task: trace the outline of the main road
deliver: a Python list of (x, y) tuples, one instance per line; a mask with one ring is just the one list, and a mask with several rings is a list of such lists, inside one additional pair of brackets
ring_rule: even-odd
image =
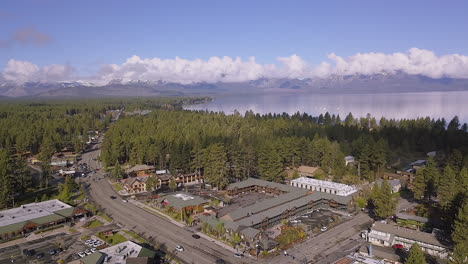
[[(227, 263), (253, 263), (254, 261), (246, 257), (241, 259), (235, 258), (232, 252), (224, 248), (217, 245), (211, 241), (201, 238), (196, 240), (192, 236), (192, 232), (171, 223), (165, 219), (157, 215), (153, 214), (130, 203), (126, 203), (119, 199), (111, 199), (110, 196), (119, 196), (103, 176), (101, 170), (96, 173), (91, 173), (86, 181), (88, 188), (88, 192), (94, 202), (100, 205), (114, 220), (118, 224), (135, 232), (145, 234), (145, 237), (151, 237), (159, 243), (163, 244), (167, 251), (171, 251), (186, 263), (196, 263), (205, 264), (214, 263), (218, 259), (222, 259)], [(100, 163), (96, 160), (100, 152), (100, 142), (82, 155), (81, 163), (85, 162), (91, 170), (100, 169)], [(177, 244), (183, 246), (185, 250), (182, 252), (173, 251)]]

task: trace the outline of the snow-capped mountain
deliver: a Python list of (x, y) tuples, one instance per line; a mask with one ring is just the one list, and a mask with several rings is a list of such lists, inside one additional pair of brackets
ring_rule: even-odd
[(55, 83), (29, 82), (21, 84), (5, 83), (0, 83), (0, 95), (12, 97), (34, 96), (45, 97), (94, 97), (117, 96), (165, 96), (188, 95), (209, 95), (243, 93), (291, 92), (304, 93), (380, 93), (403, 92), (442, 91), (453, 91), (468, 90), (468, 79), (441, 78), (435, 79), (418, 75), (400, 74), (354, 75), (343, 76), (335, 75), (324, 78), (302, 79), (284, 79), (262, 78), (250, 81), (231, 83), (220, 82), (216, 83), (200, 83), (184, 84), (161, 81), (136, 80), (124, 81), (119, 79), (113, 80), (106, 84), (100, 86), (84, 81), (67, 81)]

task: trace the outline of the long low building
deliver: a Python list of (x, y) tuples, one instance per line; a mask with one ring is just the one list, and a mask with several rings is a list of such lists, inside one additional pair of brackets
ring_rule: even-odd
[(418, 243), (423, 251), (430, 255), (437, 256), (444, 259), (448, 256), (448, 246), (441, 243), (434, 234), (419, 231), (393, 225), (377, 222), (371, 227), (371, 231), (368, 234), (368, 241), (374, 244), (384, 246), (391, 246), (395, 244), (400, 244), (409, 249), (414, 243)]
[(276, 196), (243, 208), (239, 208), (222, 217), (222, 220), (233, 221), (242, 226), (246, 226), (259, 229), (265, 229), (282, 222), (281, 220), (304, 214), (308, 211), (315, 209), (336, 209), (348, 211), (354, 211), (353, 195), (341, 196), (329, 193), (324, 193), (277, 183), (274, 183), (262, 180), (249, 178), (247, 180), (229, 185), (227, 191), (229, 195), (234, 196), (250, 192), (257, 192), (271, 194)]
[(76, 218), (86, 215), (87, 211), (80, 208), (73, 207), (56, 199), (42, 202), (26, 204), (16, 208), (0, 211), (0, 238), (2, 240), (15, 237), (38, 230), (45, 229), (49, 227), (69, 222), (73, 222)]
[(290, 185), (295, 187), (307, 189), (309, 190), (332, 194), (340, 196), (348, 196), (353, 194), (357, 192), (357, 189), (354, 187), (349, 185), (327, 181), (319, 180), (306, 177), (300, 177), (290, 181)]

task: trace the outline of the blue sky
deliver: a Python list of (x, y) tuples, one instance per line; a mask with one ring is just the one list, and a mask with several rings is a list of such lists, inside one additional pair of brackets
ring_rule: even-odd
[[(259, 63), (276, 63), (276, 58), (297, 54), (306, 61), (317, 64), (327, 59), (327, 54), (332, 53), (345, 57), (358, 53), (375, 52), (389, 53), (404, 52), (413, 47), (434, 51), (438, 55), (458, 53), (468, 56), (468, 1), (281, 1), (201, 1), (121, 1), (3, 0), (0, 6), (0, 40), (5, 45), (0, 45), (0, 69), (4, 68), (9, 59), (29, 61), (41, 66), (51, 64), (70, 64), (83, 74), (91, 73), (104, 64), (113, 63), (120, 64), (134, 54), (144, 58), (173, 58), (177, 56), (187, 59), (207, 59), (212, 56), (225, 56), (247, 58), (254, 55)], [(25, 30), (36, 37), (17, 39), (18, 31)]]

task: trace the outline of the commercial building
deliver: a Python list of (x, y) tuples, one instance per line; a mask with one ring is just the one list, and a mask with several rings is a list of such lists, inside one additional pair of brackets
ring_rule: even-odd
[(42, 202), (26, 204), (16, 208), (0, 211), (0, 239), (6, 239), (16, 237), (31, 232), (48, 228), (57, 225), (69, 222), (73, 222), (74, 220), (87, 214), (87, 211), (83, 209), (71, 206), (56, 199)]
[(119, 244), (100, 250), (89, 255), (81, 259), (79, 263), (86, 264), (100, 264), (104, 263), (109, 264), (151, 264), (156, 263), (156, 252), (149, 249), (143, 247), (131, 241), (126, 241)]
[(425, 253), (445, 259), (448, 255), (448, 246), (441, 243), (434, 234), (419, 231), (393, 225), (377, 222), (371, 227), (371, 231), (367, 234), (368, 241), (374, 244), (384, 246), (391, 246), (395, 244), (401, 244), (405, 248), (411, 248), (412, 244), (417, 243)]
[(281, 220), (304, 214), (309, 211), (315, 209), (333, 209), (349, 211), (354, 211), (353, 195), (343, 196), (330, 193), (324, 193), (307, 189), (299, 188), (289, 185), (279, 184), (257, 179), (249, 178), (247, 180), (229, 185), (227, 189), (228, 195), (233, 196), (239, 195), (251, 192), (256, 192), (273, 195), (273, 198), (267, 199), (249, 206), (237, 209), (222, 217), (222, 219), (229, 221), (233, 221), (242, 226), (250, 227), (263, 230), (277, 224), (281, 223)]
[(187, 194), (185, 193), (179, 193), (175, 194), (166, 195), (161, 197), (157, 200), (158, 205), (163, 208), (169, 207), (177, 211), (184, 211), (188, 213), (200, 213), (204, 211), (203, 206), (208, 205), (209, 201), (201, 197)]
[(327, 181), (319, 180), (306, 177), (301, 177), (290, 181), (290, 185), (295, 187), (307, 189), (309, 190), (332, 194), (340, 196), (348, 196), (353, 194), (357, 192), (357, 189), (354, 187), (349, 185)]

